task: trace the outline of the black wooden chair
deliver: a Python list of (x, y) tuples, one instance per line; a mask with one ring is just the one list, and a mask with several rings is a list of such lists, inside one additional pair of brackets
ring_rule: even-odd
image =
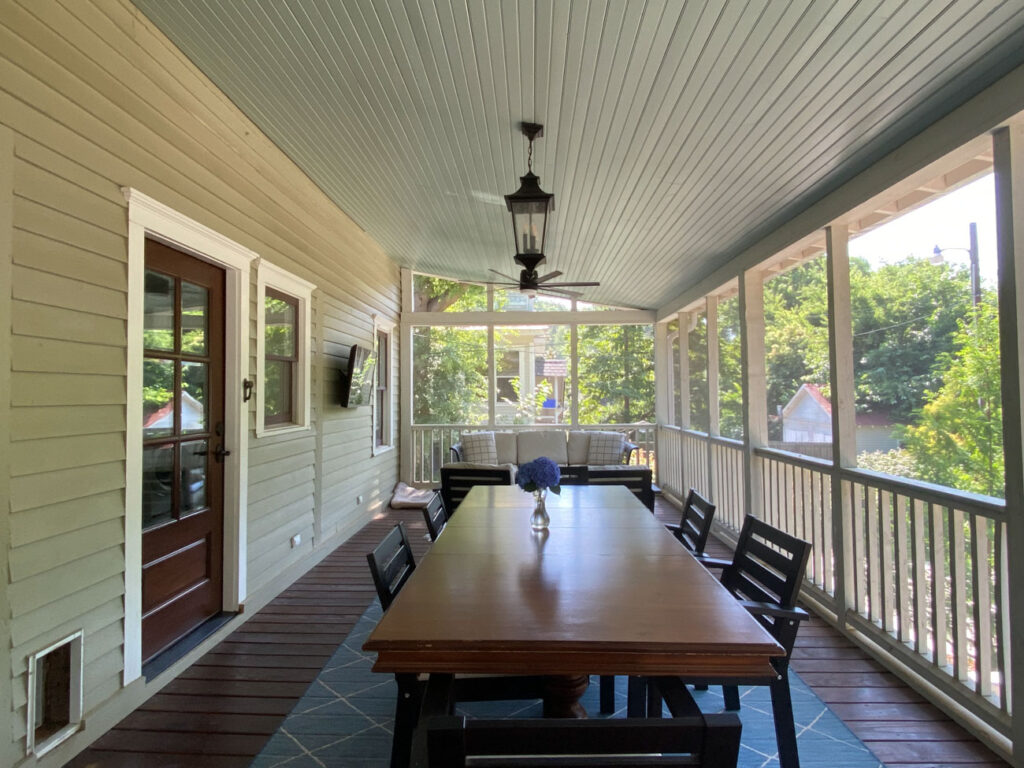
[(681, 705), (682, 714), (670, 720), (637, 718), (594, 720), (521, 719), (477, 720), (442, 715), (450, 710), (451, 676), (432, 675), (425, 695), (421, 721), (427, 727), (416, 734), (416, 751), (426, 749), (428, 768), (463, 768), (472, 756), (485, 755), (498, 759), (492, 764), (524, 766), (590, 766), (594, 768), (629, 765), (662, 766), (705, 766), (709, 768), (734, 768), (738, 759), (741, 725), (737, 716), (728, 714), (702, 715), (684, 686), (675, 679), (662, 678), (653, 683), (666, 686), (658, 692), (672, 702), (689, 700), (691, 706)]
[(654, 496), (652, 484), (652, 472), (649, 467), (637, 465), (597, 466), (589, 468), (587, 484), (592, 486), (599, 485), (622, 485), (626, 487), (652, 512), (654, 511)]
[[(785, 650), (785, 655), (771, 660), (776, 675), (770, 684), (772, 707), (781, 768), (798, 768), (799, 763), (788, 673), (789, 661), (801, 621), (808, 619), (808, 614), (796, 605), (812, 544), (788, 534), (748, 514), (744, 521), (732, 561), (704, 557), (702, 561), (708, 568), (722, 568), (721, 582), (730, 592), (769, 632)], [(727, 710), (738, 710), (740, 706), (737, 682), (722, 685)], [(655, 689), (649, 689), (647, 713), (656, 716), (662, 705)], [(685, 680), (700, 687), (723, 682), (709, 678)]]
[[(399, 522), (366, 557), (383, 610), (387, 611), (416, 568), (415, 559), (404, 525)], [(497, 677), (480, 675), (468, 675), (455, 678), (453, 690), (454, 701), (497, 701), (541, 698), (543, 694), (543, 677), (521, 676)], [(392, 745), (391, 768), (403, 768), (408, 765), (413, 731), (418, 720), (421, 700), (426, 680), (412, 674), (395, 674), (398, 689)]]
[(443, 503), (448, 517), (454, 516), (458, 506), (465, 497), (471, 488), (477, 485), (510, 485), (513, 479), (509, 468), (464, 467), (446, 466), (441, 467), (441, 489)]
[(435, 493), (429, 503), (422, 510), (425, 521), (431, 541), (436, 541), (447, 522), (448, 518), (447, 511), (442, 501), (440, 494)]
[(684, 505), (681, 520), (678, 525), (669, 524), (665, 526), (674, 536), (678, 540), (700, 560), (704, 559), (704, 551), (711, 529), (716, 507), (700, 495), (696, 490), (691, 488)]

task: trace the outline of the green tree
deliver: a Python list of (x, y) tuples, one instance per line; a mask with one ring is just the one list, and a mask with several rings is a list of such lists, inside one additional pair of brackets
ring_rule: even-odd
[(935, 392), (929, 392), (917, 424), (904, 430), (906, 449), (914, 459), (920, 479), (967, 491), (1003, 497), (1005, 481), (1002, 442), (1002, 426), (998, 316), (994, 296), (989, 294), (971, 315), (961, 322), (954, 336), (955, 352), (941, 355), (936, 368), (942, 384)]
[(654, 418), (654, 354), (653, 331), (651, 325), (597, 325), (580, 327), (579, 336), (579, 373), (580, 421), (587, 424), (652, 422)]

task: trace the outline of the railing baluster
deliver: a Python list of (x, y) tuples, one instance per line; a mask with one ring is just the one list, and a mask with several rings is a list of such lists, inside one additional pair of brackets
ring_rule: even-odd
[(926, 562), (926, 544), (925, 505), (920, 499), (914, 499), (911, 523), (911, 536), (913, 544), (913, 588), (915, 637), (914, 650), (923, 655), (928, 655), (928, 641), (929, 633), (927, 599), (928, 588)]
[(880, 517), (878, 507), (878, 494), (867, 486), (862, 486), (864, 490), (864, 498), (867, 506), (866, 517), (866, 527), (868, 535), (867, 545), (867, 568), (869, 603), (869, 618), (880, 622), (883, 614), (883, 608), (881, 599), (882, 589), (881, 579), (883, 571), (881, 565), (881, 551), (882, 545), (881, 538)]
[(1009, 610), (1010, 604), (1007, 551), (1006, 523), (998, 522), (995, 529), (996, 537), (995, 547), (996, 559), (995, 571), (997, 580), (996, 588), (998, 625), (997, 668), (999, 676), (1001, 694), (1000, 699), (1000, 708), (1005, 713), (1012, 712), (1012, 687), (1009, 682), (1012, 660), (1010, 636), (1010, 623)]
[(951, 636), (953, 643), (953, 667), (956, 678), (961, 681), (967, 681), (969, 655), (967, 644), (967, 619), (966, 556), (963, 511), (949, 507), (946, 512), (948, 521), (949, 537), (949, 550), (950, 584), (949, 603), (951, 627)]
[(860, 493), (861, 485), (857, 483), (849, 483), (849, 489), (853, 522), (853, 538), (852, 545), (854, 561), (854, 581), (855, 603), (857, 611), (866, 615), (870, 609), (868, 594), (868, 574), (869, 562), (867, 556), (867, 540), (865, 524), (866, 518), (866, 512)]
[(821, 539), (823, 543), (821, 554), (826, 579), (825, 588), (830, 595), (834, 596), (836, 590), (833, 552), (832, 529), (831, 483), (826, 483), (826, 476), (818, 472), (819, 482), (819, 508), (821, 512)]
[(992, 664), (992, 591), (990, 587), (991, 574), (989, 566), (990, 540), (988, 530), (989, 520), (975, 515), (969, 517), (971, 548), (971, 579), (974, 597), (972, 615), (976, 665), (975, 691), (984, 697), (992, 694), (991, 680)]
[(892, 519), (892, 500), (891, 493), (878, 488), (877, 493), (877, 500), (879, 516), (879, 543), (881, 558), (881, 615), (883, 628), (887, 631), (893, 631), (895, 627), (895, 576), (893, 558), (894, 539)]
[(909, 642), (912, 634), (912, 606), (909, 580), (912, 576), (908, 561), (908, 541), (907, 537), (908, 513), (907, 497), (900, 493), (895, 493), (896, 506), (895, 517), (896, 576), (895, 576), (898, 637), (901, 642)]
[(934, 655), (933, 662), (941, 668), (948, 666), (947, 636), (946, 583), (946, 561), (945, 534), (943, 522), (944, 512), (942, 507), (936, 509), (936, 505), (928, 503), (928, 514), (930, 525), (930, 550), (932, 609), (932, 631)]

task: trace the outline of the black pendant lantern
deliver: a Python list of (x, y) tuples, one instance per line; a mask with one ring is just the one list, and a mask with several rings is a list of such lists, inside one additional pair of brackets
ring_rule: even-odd
[(528, 173), (520, 178), (522, 186), (515, 192), (504, 197), (512, 216), (513, 232), (516, 251), (516, 261), (523, 264), (525, 260), (536, 264), (543, 261), (547, 218), (549, 213), (554, 210), (554, 195), (543, 191), (539, 185), (539, 179), (532, 171), (532, 147), (534, 139), (543, 135), (543, 125), (531, 123), (522, 123), (520, 127), (529, 140), (528, 159)]

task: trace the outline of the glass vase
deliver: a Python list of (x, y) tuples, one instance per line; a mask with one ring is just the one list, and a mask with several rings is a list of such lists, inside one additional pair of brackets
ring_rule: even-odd
[(535, 504), (533, 512), (530, 519), (531, 528), (536, 531), (546, 530), (549, 526), (550, 520), (549, 516), (546, 510), (545, 500), (547, 493), (547, 488), (533, 491)]

